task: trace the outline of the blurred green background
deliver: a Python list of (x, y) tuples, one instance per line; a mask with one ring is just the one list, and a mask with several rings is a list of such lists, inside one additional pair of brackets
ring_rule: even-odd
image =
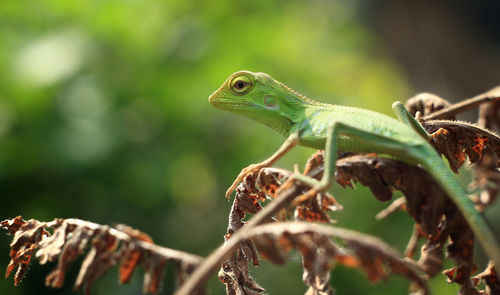
[[(419, 91), (430, 91), (450, 99), (460, 99), (480, 93), (500, 83), (500, 26), (497, 16), (500, 7), (497, 1), (346, 1), (229, 1), (157, 1), (153, 0), (93, 1), (4, 1), (0, 1), (0, 218), (22, 217), (43, 220), (73, 217), (105, 224), (125, 223), (150, 234), (158, 244), (205, 256), (223, 240), (230, 206), (222, 195), (242, 167), (265, 158), (279, 147), (283, 139), (263, 126), (215, 109), (209, 105), (207, 98), (232, 72), (243, 69), (266, 72), (304, 94), (326, 102), (360, 106), (390, 114), (391, 101), (404, 100)], [(358, 186), (357, 190), (334, 188), (334, 193), (345, 209), (334, 216), (338, 225), (379, 236), (402, 251), (410, 234), (412, 221), (405, 213), (398, 213), (383, 221), (374, 221), (374, 215), (387, 205), (376, 201), (368, 191)], [(272, 294), (302, 294), (306, 289), (301, 280), (300, 258), (295, 253), (285, 268), (265, 262), (252, 271), (258, 282)], [(405, 279), (395, 277), (377, 285), (369, 285), (363, 273), (340, 267), (333, 272), (331, 281), (340, 294), (404, 294), (409, 286)], [(71, 294), (77, 267), (70, 273), (62, 290), (44, 288), (44, 278), (54, 264), (43, 266), (33, 263), (23, 283), (14, 288), (12, 278), (0, 280), (0, 294)], [(117, 285), (117, 269), (112, 269), (105, 277), (97, 281), (92, 294), (141, 294), (142, 272), (137, 271), (130, 285)], [(277, 164), (290, 169), (295, 162), (302, 166), (313, 150), (300, 147)], [(0, 233), (0, 269), (6, 269), (10, 237)], [(458, 288), (446, 284), (442, 275), (431, 282), (436, 294), (454, 293)], [(172, 268), (167, 268), (161, 294), (171, 294), (174, 287)], [(214, 277), (208, 286), (211, 294), (223, 294), (223, 286)]]

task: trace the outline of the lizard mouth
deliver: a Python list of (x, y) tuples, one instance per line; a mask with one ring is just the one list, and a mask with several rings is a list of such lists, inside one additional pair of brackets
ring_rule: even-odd
[(214, 105), (215, 105), (216, 102), (220, 92), (221, 92), (222, 87), (218, 89), (211, 94), (208, 99), (211, 104)]
[(224, 87), (222, 86), (210, 95), (208, 99), (211, 104), (217, 108), (224, 110), (239, 109), (247, 108), (252, 105), (252, 104), (244, 102), (238, 102), (236, 101), (232, 98), (221, 95), (221, 93)]
[(210, 103), (218, 109), (227, 110), (246, 109), (252, 106), (254, 105), (250, 103), (240, 102), (236, 102), (232, 99), (230, 98), (218, 97), (214, 97), (210, 96), (209, 99)]

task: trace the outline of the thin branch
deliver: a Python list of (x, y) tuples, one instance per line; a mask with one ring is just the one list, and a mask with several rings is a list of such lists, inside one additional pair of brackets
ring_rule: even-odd
[(498, 86), (484, 93), (457, 103), (449, 107), (433, 113), (423, 117), (422, 120), (426, 121), (429, 120), (438, 119), (449, 116), (455, 115), (462, 112), (466, 111), (486, 102), (496, 101), (500, 101), (500, 86)]

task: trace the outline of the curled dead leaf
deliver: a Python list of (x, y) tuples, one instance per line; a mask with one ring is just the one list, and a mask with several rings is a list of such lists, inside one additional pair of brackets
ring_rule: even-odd
[[(146, 273), (144, 287), (145, 292), (158, 293), (161, 279), (161, 274), (166, 262), (172, 262), (175, 267), (179, 282), (189, 275), (201, 261), (200, 257), (175, 250), (161, 247), (154, 244), (149, 236), (139, 231), (123, 225), (119, 225), (114, 228), (76, 219), (56, 219), (50, 222), (42, 222), (35, 220), (24, 221), (20, 216), (13, 219), (2, 221), (1, 226), (14, 236), (11, 246), (11, 261), (7, 268), (7, 277), (17, 266), (17, 271), (14, 279), (16, 286), (23, 277), (35, 251), (38, 250), (36, 254), (41, 264), (57, 260), (57, 265), (46, 278), (46, 285), (57, 289), (63, 285), (66, 272), (75, 260), (80, 256), (85, 256), (75, 283), (75, 289), (84, 288), (86, 295), (90, 293), (93, 283), (99, 278), (111, 267), (120, 263), (119, 275), (121, 282), (128, 282), (133, 272), (139, 265), (143, 265)], [(53, 229), (52, 236), (47, 229)], [(86, 248), (90, 249), (86, 254)]]

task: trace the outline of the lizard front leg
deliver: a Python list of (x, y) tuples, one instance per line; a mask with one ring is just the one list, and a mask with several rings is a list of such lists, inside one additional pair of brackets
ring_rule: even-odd
[(278, 150), (271, 156), (265, 160), (261, 162), (256, 164), (252, 164), (242, 170), (233, 183), (226, 192), (225, 196), (228, 200), (236, 187), (243, 179), (247, 175), (252, 172), (257, 171), (265, 167), (271, 166), (285, 154), (291, 149), (297, 145), (299, 141), (299, 136), (298, 132), (293, 132), (286, 140)]

